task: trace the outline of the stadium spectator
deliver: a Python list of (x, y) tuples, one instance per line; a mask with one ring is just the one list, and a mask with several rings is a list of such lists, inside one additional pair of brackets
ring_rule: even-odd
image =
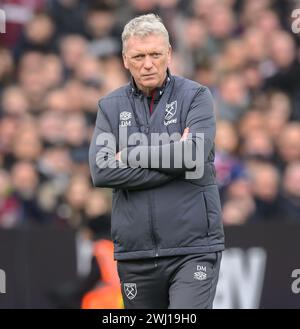
[(283, 210), (283, 216), (285, 221), (299, 222), (300, 204), (300, 163), (299, 161), (293, 162), (288, 165), (285, 170), (283, 177), (283, 187), (282, 194), (283, 200), (281, 200), (281, 206)]
[(250, 170), (251, 182), (251, 186), (255, 203), (255, 211), (251, 219), (254, 221), (259, 221), (261, 222), (271, 220), (284, 220), (285, 215), (281, 210), (279, 194), (280, 181), (280, 177), (279, 172), (273, 164), (261, 162), (251, 163)]

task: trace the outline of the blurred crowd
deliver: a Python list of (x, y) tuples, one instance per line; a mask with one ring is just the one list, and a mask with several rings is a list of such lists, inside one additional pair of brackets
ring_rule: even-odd
[(209, 87), (214, 97), (217, 121), (216, 154), (215, 164), (223, 209), (223, 220), (226, 225), (262, 221), (300, 221), (300, 33), (292, 33), (292, 11), (300, 6), (299, 1), (250, 0), (126, 0), (0, 0), (0, 8), (6, 12), (6, 33), (0, 34), (0, 227), (8, 228), (30, 225), (52, 225), (79, 229), (87, 227), (101, 236), (109, 235), (111, 198), (110, 190), (92, 188), (88, 164), (88, 149), (97, 113), (97, 101), (104, 95), (127, 82), (129, 77), (122, 64), (120, 35), (125, 23), (136, 15), (153, 12), (161, 16), (170, 33), (173, 50), (173, 59), (170, 69), (172, 73), (193, 79)]

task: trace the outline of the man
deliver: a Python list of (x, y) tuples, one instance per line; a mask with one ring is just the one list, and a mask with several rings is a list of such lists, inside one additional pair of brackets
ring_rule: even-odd
[[(131, 82), (101, 99), (94, 134), (91, 142), (89, 158), (92, 178), (96, 187), (113, 187), (112, 224), (111, 232), (114, 245), (114, 256), (117, 262), (125, 308), (211, 308), (214, 299), (224, 241), (219, 195), (215, 180), (214, 155), (215, 122), (212, 98), (208, 88), (187, 79), (170, 75), (168, 68), (171, 58), (171, 49), (167, 30), (157, 16), (150, 14), (134, 18), (125, 27), (122, 35), (124, 64), (133, 77)], [(158, 133), (173, 136), (176, 132), (179, 138), (161, 143), (156, 139)], [(203, 165), (199, 167), (199, 149)]]

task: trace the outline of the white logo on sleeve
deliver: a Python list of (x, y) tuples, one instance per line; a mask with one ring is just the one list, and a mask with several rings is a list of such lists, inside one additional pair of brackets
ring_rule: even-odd
[(137, 290), (136, 283), (124, 283), (124, 291), (126, 295), (127, 298), (131, 300), (135, 298), (137, 294)]
[(132, 118), (132, 114), (131, 113), (127, 111), (124, 111), (120, 113), (120, 125), (124, 127), (125, 126), (131, 126), (131, 122), (130, 119)]
[(202, 280), (206, 280), (207, 279), (206, 266), (198, 265), (197, 266), (197, 272), (194, 273), (194, 279), (202, 281)]

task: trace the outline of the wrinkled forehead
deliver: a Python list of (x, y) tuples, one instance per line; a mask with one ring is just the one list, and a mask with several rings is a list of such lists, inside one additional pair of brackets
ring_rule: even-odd
[(169, 47), (169, 42), (166, 36), (161, 33), (150, 33), (152, 34), (142, 35), (137, 34), (128, 37), (124, 44), (124, 52), (139, 51), (148, 51), (157, 49), (164, 50), (168, 50), (170, 46)]

